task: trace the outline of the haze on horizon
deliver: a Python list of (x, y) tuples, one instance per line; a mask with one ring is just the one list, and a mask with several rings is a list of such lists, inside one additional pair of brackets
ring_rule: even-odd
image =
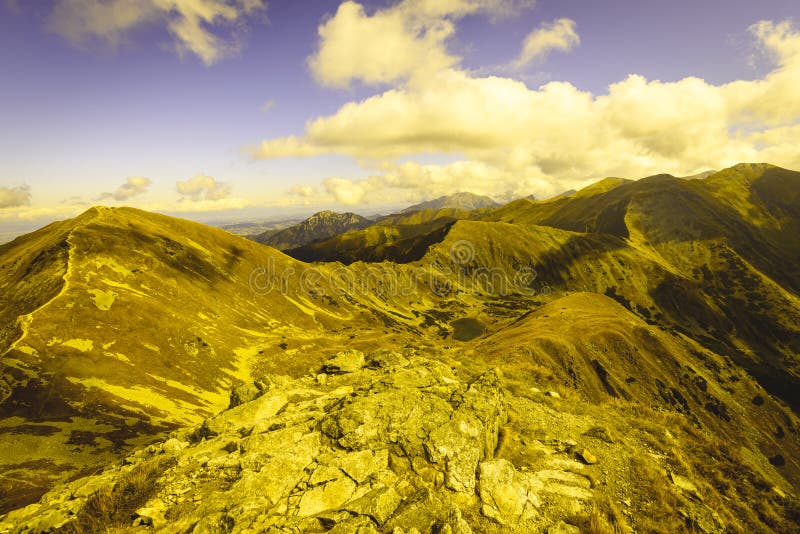
[(680, 2), (513, 0), (407, 0), (386, 2), (255, 0), (50, 0), (34, 4), (8, 0), (0, 8), (0, 200), (0, 232), (71, 216), (95, 204), (126, 205), (207, 220), (254, 214), (302, 213), (328, 208), (368, 211), (462, 191), (504, 198), (529, 195), (548, 196), (610, 176), (637, 178), (661, 172), (689, 175), (746, 161), (763, 161), (794, 169), (800, 168), (800, 48), (799, 5), (792, 0)]

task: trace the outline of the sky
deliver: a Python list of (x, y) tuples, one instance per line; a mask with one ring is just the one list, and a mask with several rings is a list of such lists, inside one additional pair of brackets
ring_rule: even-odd
[(800, 2), (793, 0), (742, 1), (738, 0), (403, 0), (397, 1), (275, 0), (0, 0), (0, 234), (70, 217), (94, 205), (126, 205), (209, 221), (266, 219), (330, 209), (375, 212), (464, 190), (506, 200), (531, 194), (541, 199), (610, 176), (637, 178), (664, 172), (680, 176), (756, 160), (800, 170)]

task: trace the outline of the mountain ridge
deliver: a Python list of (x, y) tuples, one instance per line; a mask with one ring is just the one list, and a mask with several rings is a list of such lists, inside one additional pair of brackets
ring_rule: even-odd
[[(344, 371), (350, 356), (326, 361), (344, 347), (367, 354), (410, 350), (448, 367), (462, 389), (496, 367), (497, 391), (509, 400), (510, 426), (497, 438), (504, 463), (487, 456), (464, 472), (479, 482), (481, 470), (503, 467), (505, 485), (536, 494), (548, 469), (577, 482), (574, 472), (537, 463), (541, 451), (547, 458), (586, 464), (569, 440), (587, 447), (607, 471), (604, 484), (581, 488), (634, 503), (623, 520), (651, 530), (658, 523), (720, 533), (730, 524), (743, 529), (791, 531), (800, 476), (800, 360), (800, 300), (793, 275), (798, 244), (795, 196), (800, 173), (768, 166), (731, 167), (704, 179), (687, 180), (659, 174), (637, 182), (612, 179), (565, 197), (540, 201), (522, 199), (491, 210), (423, 210), (395, 216), (314, 244), (347, 252), (348, 265), (334, 262), (305, 263), (271, 247), (206, 226), (130, 208), (93, 208), (74, 220), (55, 223), (0, 247), (0, 306), (4, 327), (0, 341), (0, 447), (9, 452), (0, 463), (0, 515), (40, 500), (41, 510), (73, 510), (93, 493), (87, 490), (76, 502), (70, 479), (111, 491), (129, 469), (121, 465), (88, 482), (79, 476), (135, 454), (179, 478), (155, 485), (166, 492), (149, 506), (170, 514), (182, 479), (192, 478), (205, 453), (240, 470), (243, 434), (202, 435), (198, 429), (232, 417), (225, 408), (292, 383), (289, 407), (301, 419), (321, 410), (339, 422), (331, 391), (353, 385), (352, 402), (371, 404), (372, 377), (384, 384), (410, 375), (395, 366), (389, 374), (367, 365)], [(400, 450), (398, 458), (413, 463), (410, 484), (435, 500), (418, 502), (392, 485), (406, 471), (386, 471), (358, 492), (392, 487), (414, 511), (434, 502), (456, 505), (464, 522), (479, 531), (502, 531), (495, 518), (525, 528), (548, 528), (561, 520), (576, 526), (595, 507), (606, 522), (620, 516), (599, 500), (585, 500), (571, 516), (566, 501), (548, 500), (540, 515), (522, 520), (482, 498), (495, 490), (475, 488), (454, 501), (446, 466), (434, 452), (418, 455)], [(584, 418), (617, 434), (633, 431), (638, 438), (583, 442)], [(439, 363), (412, 364), (408, 396), (439, 391), (417, 378)], [(285, 505), (323, 493), (328, 481), (308, 480)], [(345, 515), (312, 514), (305, 525), (321, 529), (345, 522)], [(556, 448), (545, 429), (570, 421)], [(628, 489), (634, 463), (644, 485), (640, 494)], [(716, 518), (697, 504), (692, 491), (723, 512)], [(182, 443), (186, 457), (163, 447), (170, 435)], [(444, 528), (449, 511), (420, 526)], [(655, 495), (670, 495), (662, 511), (650, 505)], [(719, 501), (734, 489), (743, 493), (743, 501)], [(287, 526), (293, 521), (283, 510), (269, 514)], [(264, 458), (277, 451), (266, 446), (250, 451)], [(657, 417), (670, 434), (646, 426)], [(208, 475), (218, 482), (230, 471), (214, 469)], [(333, 438), (317, 427), (308, 430), (324, 441)], [(662, 460), (638, 462), (657, 449)], [(758, 503), (760, 513), (747, 512), (746, 502)], [(252, 520), (231, 512), (235, 525)], [(205, 522), (224, 512), (209, 509)], [(432, 470), (422, 477), (422, 457)], [(400, 529), (417, 525), (410, 515)], [(622, 414), (633, 414), (631, 429)], [(138, 514), (142, 522), (161, 519)]]
[(484, 195), (479, 195), (468, 192), (460, 192), (442, 196), (431, 200), (422, 202), (408, 207), (401, 211), (401, 213), (408, 213), (421, 210), (430, 209), (444, 209), (449, 208), (470, 211), (477, 209), (495, 207), (498, 205), (492, 198)]
[(300, 247), (350, 230), (359, 229), (372, 224), (369, 220), (357, 214), (349, 212), (340, 213), (329, 210), (325, 210), (316, 213), (298, 224), (279, 230), (266, 232), (251, 237), (257, 242), (271, 246), (280, 250), (285, 250)]

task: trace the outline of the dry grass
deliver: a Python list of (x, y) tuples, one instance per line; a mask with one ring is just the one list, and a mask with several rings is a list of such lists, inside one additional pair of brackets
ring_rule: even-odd
[(573, 518), (571, 522), (580, 527), (582, 532), (586, 534), (631, 534), (633, 531), (613, 501), (606, 497), (597, 502), (590, 513)]
[(145, 504), (153, 495), (157, 488), (156, 481), (172, 463), (174, 459), (163, 457), (157, 457), (137, 465), (129, 472), (122, 474), (114, 485), (103, 488), (91, 495), (77, 515), (76, 521), (70, 525), (66, 532), (77, 534), (84, 534), (104, 532), (117, 528), (130, 526), (136, 509)]

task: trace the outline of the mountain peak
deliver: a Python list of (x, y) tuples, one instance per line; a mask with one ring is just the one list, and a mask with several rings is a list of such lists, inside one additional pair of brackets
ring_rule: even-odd
[(498, 206), (497, 202), (487, 196), (479, 195), (469, 192), (459, 192), (449, 195), (447, 195), (413, 205), (403, 210), (402, 213), (406, 213), (426, 209), (437, 209), (452, 208), (466, 210), (470, 211), (476, 209)]
[(337, 212), (330, 210), (324, 210), (314, 214), (298, 224), (279, 231), (268, 231), (254, 237), (255, 241), (283, 250), (292, 249), (342, 233), (356, 229), (360, 229), (370, 225), (371, 221), (357, 214), (350, 212)]

